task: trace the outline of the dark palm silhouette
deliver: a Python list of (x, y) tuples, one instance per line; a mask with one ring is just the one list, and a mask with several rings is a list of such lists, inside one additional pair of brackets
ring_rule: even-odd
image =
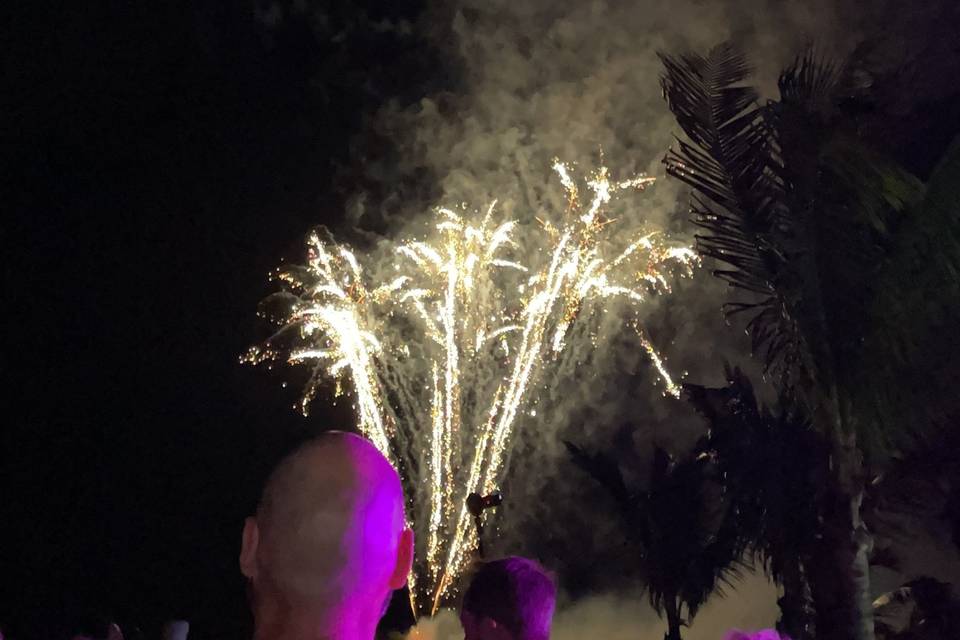
[[(784, 596), (778, 601), (782, 615), (777, 629), (794, 640), (815, 639), (807, 566), (814, 561), (819, 527), (818, 498), (828, 474), (828, 451), (822, 438), (802, 416), (781, 407), (774, 411), (758, 403), (749, 378), (737, 368), (726, 367), (726, 387), (714, 388), (684, 384), (684, 396), (708, 422), (708, 434), (697, 444), (697, 451), (710, 457), (717, 467), (724, 496), (736, 515), (738, 530), (749, 553), (758, 558), (770, 577), (784, 589)], [(864, 519), (878, 535), (911, 535), (901, 525), (904, 515), (915, 520), (943, 517), (952, 500), (952, 489), (960, 474), (955, 456), (957, 435), (947, 433), (901, 458), (892, 459), (884, 473), (873, 478), (864, 496)], [(941, 598), (931, 579), (919, 579), (884, 597), (895, 604), (907, 601), (917, 604), (914, 628), (933, 629), (955, 606), (953, 599)], [(876, 543), (870, 555), (870, 565), (899, 570), (899, 559), (887, 548)], [(890, 624), (878, 619), (876, 627), (887, 638), (915, 637), (893, 633)]]
[(753, 345), (783, 395), (826, 441), (831, 469), (819, 497), (817, 543), (806, 568), (816, 613), (817, 639), (869, 640), (874, 637), (868, 566), (872, 539), (860, 513), (870, 465), (875, 468), (890, 452), (909, 445), (913, 435), (944, 419), (946, 405), (957, 402), (949, 387), (955, 347), (942, 339), (960, 318), (960, 154), (955, 142), (926, 185), (875, 150), (861, 134), (857, 113), (870, 108), (872, 97), (857, 57), (845, 65), (832, 65), (806, 53), (780, 75), (780, 99), (760, 106), (756, 92), (744, 83), (750, 72), (744, 57), (729, 45), (721, 45), (705, 56), (664, 56), (663, 92), (685, 136), (666, 157), (667, 172), (691, 186), (693, 218), (703, 231), (698, 240), (700, 252), (720, 265), (714, 272), (742, 295), (726, 308), (730, 315), (745, 315)]
[(960, 449), (960, 435), (954, 427), (943, 431), (936, 431), (909, 451), (895, 455), (873, 482), (864, 504), (870, 508), (867, 514), (870, 527), (880, 529), (891, 524), (886, 515), (891, 514), (895, 517), (906, 514), (915, 520), (937, 521), (949, 531), (954, 544), (960, 549), (960, 459), (956, 454)]
[(712, 593), (722, 591), (722, 586), (740, 575), (742, 548), (731, 513), (710, 480), (711, 462), (707, 457), (689, 457), (677, 460), (660, 447), (655, 449), (648, 485), (642, 489), (629, 489), (615, 459), (605, 454), (588, 452), (566, 441), (574, 463), (597, 481), (615, 502), (631, 549), (631, 558), (638, 566), (645, 583), (650, 603), (660, 617), (666, 615), (668, 626), (665, 640), (681, 640), (680, 629), (689, 622)]
[(783, 409), (776, 413), (758, 404), (750, 381), (739, 369), (727, 367), (727, 387), (717, 389), (685, 384), (685, 396), (709, 424), (708, 434), (698, 444), (697, 450), (711, 459), (717, 467), (725, 499), (731, 506), (742, 543), (750, 553), (756, 556), (770, 577), (783, 588), (784, 594), (778, 603), (782, 611), (778, 629), (794, 640), (813, 639), (813, 623), (806, 564), (816, 546), (819, 495), (828, 471), (828, 453), (822, 438), (812, 429), (802, 415)]

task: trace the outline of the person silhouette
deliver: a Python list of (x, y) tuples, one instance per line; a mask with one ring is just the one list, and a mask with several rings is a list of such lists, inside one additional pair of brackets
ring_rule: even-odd
[(358, 436), (340, 432), (328, 432), (300, 446), (277, 466), (266, 483), (255, 516), (248, 517), (244, 524), (240, 557), (240, 570), (248, 580), (255, 625), (254, 640), (371, 640), (393, 590), (404, 587), (413, 561), (413, 533), (405, 524), (403, 493), (399, 477), (385, 457), (371, 443)]
[(537, 563), (528, 559), (515, 556), (482, 563), (472, 577), (464, 596), (460, 617), (466, 640), (549, 640), (556, 597), (556, 586), (551, 576)]

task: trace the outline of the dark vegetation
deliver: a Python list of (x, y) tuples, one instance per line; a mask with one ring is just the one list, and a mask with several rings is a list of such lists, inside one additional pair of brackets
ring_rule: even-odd
[[(941, 155), (914, 175), (876, 133), (889, 129), (893, 117), (883, 100), (906, 78), (874, 74), (866, 46), (841, 63), (825, 59), (812, 50), (802, 54), (779, 76), (780, 99), (761, 104), (749, 83), (749, 64), (733, 45), (724, 44), (704, 55), (664, 56), (663, 94), (684, 135), (665, 158), (668, 173), (688, 185), (700, 252), (715, 263), (714, 274), (731, 284), (728, 318), (744, 322), (765, 372), (774, 382), (779, 398), (774, 410), (759, 406), (745, 374), (728, 368), (728, 386), (719, 390), (687, 385), (687, 397), (706, 420), (709, 433), (679, 466), (694, 465), (701, 473), (682, 475), (692, 496), (709, 484), (718, 484), (739, 545), (728, 542), (726, 526), (698, 531), (703, 542), (693, 563), (716, 562), (712, 570), (697, 570), (701, 580), (692, 597), (673, 587), (668, 592), (687, 604), (690, 616), (720, 578), (744, 558), (755, 557), (782, 589), (780, 628), (795, 639), (868, 640), (876, 637), (875, 627), (889, 637), (941, 637), (956, 609), (947, 587), (921, 581), (907, 591), (917, 602), (904, 636), (875, 621), (869, 578), (870, 562), (891, 562), (875, 543), (879, 504), (896, 502), (897, 477), (930, 474), (950, 486), (943, 516), (953, 519), (956, 476), (951, 464), (923, 463), (935, 444), (951, 442), (960, 413), (951, 388), (957, 377), (958, 342), (950, 338), (960, 321), (960, 140), (935, 150)], [(673, 503), (629, 500), (611, 468), (575, 448), (574, 460), (611, 492), (627, 522), (669, 522), (673, 529), (691, 526)], [(676, 610), (666, 607), (669, 640), (680, 638)], [(647, 581), (656, 607), (663, 588), (655, 579)], [(697, 514), (700, 504), (691, 499), (686, 508)], [(644, 530), (630, 523), (628, 536)], [(657, 492), (656, 478), (651, 478), (649, 492)], [(712, 553), (718, 543), (726, 553)]]

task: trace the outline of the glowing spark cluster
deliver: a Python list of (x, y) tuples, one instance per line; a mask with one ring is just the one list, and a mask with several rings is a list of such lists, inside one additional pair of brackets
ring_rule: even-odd
[[(308, 237), (308, 263), (277, 272), (287, 288), (264, 302), (281, 307), (274, 318), (281, 328), (260, 347), (252, 348), (245, 359), (253, 363), (278, 359), (312, 368), (299, 408), (305, 413), (325, 377), (335, 380), (339, 394), (345, 381), (351, 390), (360, 430), (399, 468), (412, 492), (414, 518), (426, 527), (422, 569), (435, 609), (467, 562), (475, 542), (465, 498), (471, 492), (490, 493), (500, 481), (513, 431), (534, 416), (539, 387), (551, 383), (546, 376), (573, 340), (597, 348), (598, 333), (572, 329), (610, 311), (615, 298), (626, 303), (617, 307), (625, 316), (651, 296), (669, 292), (669, 277), (676, 271), (688, 275), (699, 259), (690, 247), (670, 245), (658, 232), (627, 228), (607, 216), (605, 207), (617, 191), (642, 190), (654, 180), (644, 176), (613, 182), (604, 166), (584, 180), (590, 196), (581, 203), (581, 187), (559, 160), (553, 166), (566, 193), (567, 207), (557, 220), (540, 219), (525, 226), (516, 220), (499, 220), (496, 201), (476, 214), (440, 207), (429, 239), (405, 241), (394, 246), (391, 277), (371, 284), (372, 256), (361, 257), (316, 231)], [(634, 317), (623, 319), (640, 333), (640, 341), (671, 395), (679, 393), (662, 360)]]

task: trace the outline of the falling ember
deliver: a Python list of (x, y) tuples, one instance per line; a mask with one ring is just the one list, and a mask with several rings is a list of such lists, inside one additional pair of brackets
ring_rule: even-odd
[[(554, 371), (571, 342), (599, 349), (597, 333), (575, 329), (615, 310), (635, 329), (668, 394), (677, 395), (677, 388), (658, 353), (637, 322), (636, 311), (652, 296), (668, 293), (672, 274), (688, 275), (699, 260), (691, 248), (670, 243), (655, 231), (633, 228), (606, 215), (606, 206), (619, 191), (641, 191), (654, 180), (644, 176), (613, 182), (603, 166), (578, 185), (567, 166), (557, 161), (553, 164), (568, 201), (563, 214), (525, 226), (514, 220), (499, 220), (495, 201), (481, 213), (439, 208), (431, 236), (423, 241), (404, 241), (393, 246), (393, 277), (380, 285), (367, 275), (373, 256), (359, 256), (318, 231), (308, 235), (308, 262), (276, 273), (287, 289), (264, 300), (263, 309), (281, 328), (262, 345), (251, 349), (243, 360), (254, 363), (279, 359), (311, 370), (299, 407), (305, 413), (323, 380), (334, 379), (337, 389), (350, 388), (360, 430), (400, 469), (412, 494), (413, 519), (425, 526), (418, 583), (435, 609), (455, 584), (475, 542), (465, 498), (471, 493), (490, 494), (501, 480), (513, 431), (535, 419), (539, 391), (547, 385), (563, 384)], [(590, 195), (581, 203), (583, 185)]]
[(641, 343), (661, 377), (664, 384), (666, 393), (676, 398), (680, 398), (681, 390), (680, 386), (675, 383), (666, 368), (660, 356), (650, 341), (641, 333)]

